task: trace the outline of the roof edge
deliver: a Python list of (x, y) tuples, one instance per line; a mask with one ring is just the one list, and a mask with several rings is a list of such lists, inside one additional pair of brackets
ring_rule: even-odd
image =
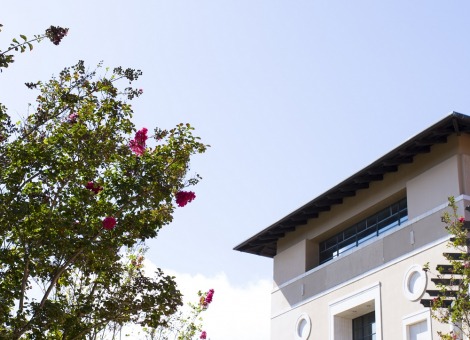
[(379, 180), (387, 173), (397, 171), (399, 165), (411, 163), (416, 155), (420, 153), (429, 152), (430, 147), (436, 144), (446, 142), (448, 136), (454, 133), (470, 133), (470, 116), (453, 111), (437, 122), (404, 142), (392, 150), (336, 185), (298, 208), (233, 248), (235, 250), (273, 258), (277, 251), (277, 241), (287, 233), (292, 232), (297, 227), (310, 219), (318, 217), (317, 215), (334, 205), (342, 203), (342, 199), (354, 194), (357, 190), (366, 188), (373, 181)]

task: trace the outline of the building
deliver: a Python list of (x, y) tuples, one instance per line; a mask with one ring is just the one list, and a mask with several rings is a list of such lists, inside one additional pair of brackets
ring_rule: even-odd
[(442, 325), (431, 318), (429, 309), (420, 304), (420, 300), (433, 285), (430, 279), (434, 274), (422, 271), (422, 266), (429, 261), (432, 267), (439, 263), (446, 263), (443, 257), (449, 237), (441, 220), (441, 215), (447, 208), (447, 198), (454, 195), (462, 215), (470, 201), (470, 117), (454, 112), (329, 190), (237, 246), (235, 250), (273, 258), (273, 288), (271, 302), (271, 340), (299, 339), (340, 340), (438, 339), (437, 330), (449, 331), (449, 325)]

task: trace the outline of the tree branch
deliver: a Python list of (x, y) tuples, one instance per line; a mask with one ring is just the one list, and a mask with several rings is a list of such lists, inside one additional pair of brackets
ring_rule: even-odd
[[(53, 289), (56, 285), (60, 277), (70, 264), (72, 264), (84, 251), (87, 247), (82, 247), (68, 260), (61, 266), (53, 277), (37, 309), (29, 321), (21, 328), (13, 334), (14, 339), (18, 339), (27, 331), (28, 327), (37, 315), (38, 311), (42, 310), (49, 296)], [(91, 241), (95, 240), (101, 234), (101, 230), (91, 239)]]
[(16, 50), (22, 46), (29, 44), (36, 41), (40, 42), (40, 41), (46, 37), (45, 33), (44, 35), (40, 36), (38, 36), (35, 38), (28, 41), (25, 41), (21, 43), (17, 43), (17, 45), (12, 46), (6, 50), (0, 53), (0, 56), (2, 56), (9, 52), (13, 50)]
[(26, 250), (25, 259), (25, 267), (22, 281), (20, 297), (19, 305), (18, 314), (22, 313), (24, 307), (24, 303), (25, 291), (28, 279), (29, 273), (29, 262), (30, 262), (28, 254)]

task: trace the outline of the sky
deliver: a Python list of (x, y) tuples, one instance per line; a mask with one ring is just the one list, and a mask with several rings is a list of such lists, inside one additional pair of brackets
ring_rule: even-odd
[[(441, 1), (435, 0), (356, 1), (336, 0), (252, 0), (146, 1), (134, 2), (115, 0), (69, 2), (16, 0), (2, 3), (0, 22), (5, 26), (0, 35), (0, 48), (5, 48), (13, 38), (23, 33), (29, 37), (42, 32), (50, 25), (70, 27), (69, 34), (58, 47), (44, 41), (31, 52), (17, 57), (14, 65), (0, 74), (0, 101), (7, 106), (12, 117), (19, 119), (28, 113), (28, 104), (35, 99), (22, 83), (47, 79), (81, 59), (91, 68), (103, 59), (104, 65), (140, 68), (144, 74), (137, 84), (145, 93), (133, 103), (135, 127), (170, 128), (181, 122), (189, 122), (204, 142), (211, 145), (207, 152), (194, 158), (190, 169), (204, 178), (195, 188), (196, 200), (175, 213), (174, 222), (162, 230), (157, 238), (149, 242), (148, 262), (180, 277), (180, 285), (198, 290), (216, 289), (214, 307), (205, 321), (212, 340), (239, 339), (241, 335), (210, 314), (225, 315), (247, 339), (269, 339), (269, 301), (272, 272), (272, 259), (232, 251), (234, 247), (361, 169), (453, 111), (470, 114), (470, 2), (462, 0)], [(235, 310), (248, 304), (254, 314), (247, 319)]]

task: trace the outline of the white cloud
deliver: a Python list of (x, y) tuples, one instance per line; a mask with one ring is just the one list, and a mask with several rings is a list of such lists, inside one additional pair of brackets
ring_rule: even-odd
[[(185, 302), (196, 302), (198, 290), (206, 291), (212, 288), (215, 292), (213, 301), (207, 311), (203, 313), (203, 328), (207, 331), (208, 339), (215, 340), (261, 340), (270, 338), (270, 293), (272, 289), (272, 283), (268, 280), (261, 280), (239, 287), (232, 285), (224, 273), (220, 273), (213, 277), (207, 277), (200, 274), (194, 275), (179, 273), (169, 270), (163, 270), (166, 274), (175, 276), (179, 290), (183, 293)], [(145, 265), (149, 272), (154, 272), (155, 266), (147, 259)]]

